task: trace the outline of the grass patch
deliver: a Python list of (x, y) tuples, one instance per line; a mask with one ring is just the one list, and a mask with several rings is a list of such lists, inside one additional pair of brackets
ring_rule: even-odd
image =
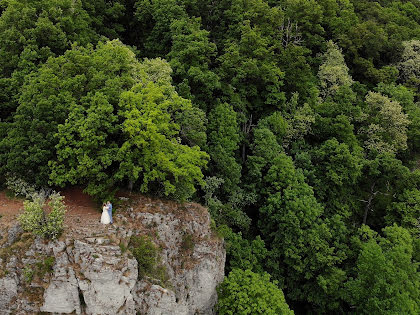
[(159, 253), (159, 248), (153, 243), (149, 237), (145, 236), (132, 236), (128, 247), (138, 263), (138, 279), (142, 279), (147, 276), (153, 279), (158, 280), (159, 284), (163, 286), (168, 286), (168, 280), (169, 280), (165, 266), (162, 264)]
[(119, 245), (120, 249), (122, 254), (126, 252), (127, 251), (127, 247), (125, 246), (123, 242), (122, 241)]
[(8, 260), (11, 256), (15, 255), (19, 257), (20, 256), (21, 256), (28, 250), (31, 245), (33, 241), (33, 236), (29, 233), (23, 233), (11, 246), (7, 246), (3, 248), (0, 248), (0, 258), (2, 258), (4, 262)]
[(187, 252), (191, 251), (194, 249), (195, 243), (194, 243), (192, 234), (190, 234), (186, 232), (184, 232), (184, 233), (181, 245), (182, 250), (183, 250)]
[(23, 274), (25, 282), (29, 283), (32, 282), (33, 276), (34, 276), (34, 272), (32, 268), (28, 266), (25, 266), (24, 271), (23, 269)]
[(36, 270), (35, 272), (37, 276), (41, 279), (45, 276), (46, 273), (51, 274), (53, 270), (53, 267), (55, 263), (55, 257), (51, 256), (49, 256), (44, 259), (40, 261), (35, 264)]

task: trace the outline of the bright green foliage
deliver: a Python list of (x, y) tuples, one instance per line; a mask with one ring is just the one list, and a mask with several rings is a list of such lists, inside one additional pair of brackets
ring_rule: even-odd
[[(65, 198), (58, 193), (55, 193), (49, 196), (49, 201), (46, 203), (45, 199), (40, 195), (33, 195), (32, 201), (24, 201), (24, 212), (18, 218), (18, 219), (24, 230), (29, 231), (38, 236), (51, 239), (56, 239), (61, 233), (63, 229), (64, 219), (66, 211), (66, 207), (62, 200)], [(50, 208), (50, 211), (46, 210)]]
[(346, 298), (358, 314), (418, 314), (420, 310), (419, 300), (420, 296), (419, 264), (413, 260), (413, 241), (409, 233), (403, 228), (394, 225), (383, 229), (384, 237), (370, 236), (366, 241), (362, 243), (360, 252), (358, 256), (354, 279), (350, 279), (346, 284), (346, 289), (347, 293)]
[(270, 282), (270, 276), (266, 273), (262, 275), (253, 272), (249, 270), (234, 269), (218, 288), (218, 302), (217, 306), (218, 314), (225, 315), (232, 315), (261, 314), (270, 315), (293, 314), (286, 302), (282, 291), (277, 287), (275, 282)]
[(230, 104), (223, 103), (216, 106), (209, 114), (208, 137), (210, 157), (213, 162), (210, 167), (212, 174), (224, 179), (223, 187), (223, 191), (228, 194), (233, 192), (239, 183), (241, 172), (241, 166), (235, 159), (238, 149), (239, 137), (237, 121), (237, 115)]
[(191, 196), (195, 191), (194, 184), (204, 184), (201, 169), (207, 165), (208, 155), (197, 146), (191, 147), (181, 144), (178, 138), (180, 127), (173, 119), (176, 112), (191, 109), (191, 102), (179, 97), (172, 86), (161, 86), (149, 81), (145, 81), (135, 86), (131, 91), (122, 94), (119, 106), (121, 110), (120, 114), (123, 119), (122, 130), (126, 139), (119, 149), (117, 156), (119, 163), (119, 168), (115, 176), (120, 180), (125, 178), (134, 182), (141, 178), (141, 191), (148, 192), (155, 184), (157, 189), (163, 189), (163, 193), (182, 200)]

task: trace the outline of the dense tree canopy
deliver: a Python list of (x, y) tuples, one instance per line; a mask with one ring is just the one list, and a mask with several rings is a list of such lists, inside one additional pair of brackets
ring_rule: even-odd
[(288, 305), (297, 313), (418, 313), (420, 241), (420, 2), (416, 0), (193, 0), (21, 0), (0, 0), (0, 184), (11, 178), (33, 185), (36, 189), (48, 187), (56, 189), (78, 185), (101, 201), (124, 189), (179, 200), (193, 200), (207, 205), (217, 232), (226, 239), (228, 277), (220, 289), (219, 311), (224, 314), (290, 313)]

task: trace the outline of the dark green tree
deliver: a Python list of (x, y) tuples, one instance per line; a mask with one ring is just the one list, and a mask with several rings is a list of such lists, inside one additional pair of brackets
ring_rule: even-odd
[(419, 300), (420, 294), (420, 284), (419, 279), (418, 262), (413, 261), (413, 241), (408, 231), (395, 225), (383, 229), (384, 237), (378, 236), (366, 226), (362, 227), (360, 232), (361, 236), (365, 238), (362, 242), (360, 252), (358, 256), (357, 263), (354, 273), (354, 278), (350, 278), (346, 285), (346, 299), (358, 314), (395, 314), (399, 313), (412, 314), (417, 314), (420, 310)]
[[(59, 131), (58, 126), (65, 124), (70, 111), (74, 111), (72, 118), (87, 119), (105, 118), (110, 125), (114, 124), (116, 112), (114, 107), (118, 104), (120, 94), (125, 90), (130, 89), (136, 81), (139, 63), (135, 58), (134, 53), (116, 39), (112, 42), (102, 43), (95, 49), (91, 46), (84, 48), (75, 45), (62, 56), (50, 59), (36, 72), (29, 77), (22, 89), (22, 95), (19, 101), (19, 106), (8, 134), (1, 142), (1, 159), (5, 162), (1, 172), (8, 172), (39, 185), (45, 185), (49, 178), (49, 161), (56, 160), (56, 145), (60, 142), (60, 138), (54, 135)], [(99, 120), (96, 124), (88, 126), (81, 121), (81, 125), (97, 130), (90, 135), (102, 136), (97, 132), (103, 132), (106, 128), (106, 122), (102, 127)], [(91, 150), (89, 145), (81, 143), (81, 148)], [(88, 156), (89, 153), (82, 150), (79, 154)], [(113, 144), (109, 141), (107, 147), (112, 148)], [(90, 138), (87, 132), (83, 137)], [(95, 142), (93, 138), (87, 141)], [(76, 137), (73, 141), (81, 140)], [(83, 128), (79, 131), (83, 133)]]
[(320, 307), (324, 311), (329, 307), (337, 307), (334, 303), (329, 302), (338, 292), (334, 292), (330, 297), (325, 282), (336, 283), (335, 287), (340, 287), (340, 283), (345, 279), (343, 273), (335, 266), (346, 258), (346, 254), (339, 248), (330, 246), (332, 234), (326, 222), (322, 222), (323, 207), (314, 197), (312, 188), (305, 183), (302, 173), (296, 170), (291, 159), (284, 154), (280, 154), (274, 160), (264, 179), (266, 190), (265, 194), (266, 200), (260, 209), (259, 227), (269, 250), (269, 258), (267, 262), (267, 267), (274, 278), (280, 280), (282, 287), (286, 288), (287, 295), (294, 301), (306, 301)]
[(6, 6), (0, 18), (0, 120), (10, 120), (18, 105), (19, 91), (24, 82), (24, 77), (33, 71), (50, 57), (60, 55), (70, 48), (73, 42), (83, 45), (97, 41), (98, 37), (90, 27), (90, 17), (84, 9), (80, 0), (62, 0), (46, 1), (26, 0), (18, 1), (12, 0), (2, 3)]
[(177, 89), (181, 96), (192, 100), (192, 102), (204, 110), (208, 109), (208, 105), (213, 99), (213, 95), (214, 91), (220, 89), (220, 84), (218, 76), (208, 68), (216, 54), (216, 44), (209, 42), (209, 32), (201, 28), (201, 19), (197, 18), (186, 18), (174, 20), (171, 25), (172, 41), (172, 47), (168, 56), (173, 72), (174, 82), (177, 86)]
[(235, 191), (239, 183), (241, 176), (241, 165), (237, 162), (236, 157), (238, 153), (239, 145), (239, 133), (236, 113), (230, 105), (225, 103), (223, 103), (216, 106), (209, 114), (208, 137), (209, 152), (211, 157), (210, 171), (213, 175), (221, 178), (224, 180), (223, 187), (223, 196), (228, 196)]

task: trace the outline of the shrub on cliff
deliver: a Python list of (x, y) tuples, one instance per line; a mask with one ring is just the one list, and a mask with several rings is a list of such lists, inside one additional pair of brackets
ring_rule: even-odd
[(50, 195), (48, 203), (40, 194), (34, 194), (31, 201), (24, 201), (24, 212), (18, 218), (24, 230), (29, 231), (38, 236), (51, 239), (56, 239), (61, 233), (63, 229), (64, 218), (66, 210), (66, 206), (63, 202), (64, 197), (57, 193)]

